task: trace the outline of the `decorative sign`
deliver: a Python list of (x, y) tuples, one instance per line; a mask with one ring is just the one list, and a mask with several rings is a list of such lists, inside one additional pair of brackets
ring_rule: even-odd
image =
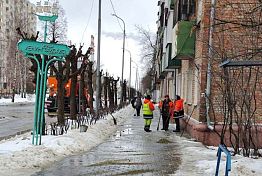
[(56, 22), (54, 21), (59, 17), (57, 15), (47, 16), (45, 16), (37, 15), (39, 19), (39, 20), (44, 21)]
[(41, 54), (50, 56), (63, 57), (67, 56), (69, 54), (70, 50), (70, 48), (66, 45), (60, 44), (56, 44), (43, 42), (39, 42), (27, 40), (22, 40), (22, 41), (18, 43), (18, 46), (19, 50), (26, 54)]

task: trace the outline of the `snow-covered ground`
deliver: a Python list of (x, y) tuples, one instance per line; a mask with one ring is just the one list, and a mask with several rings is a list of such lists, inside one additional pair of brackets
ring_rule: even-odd
[[(31, 137), (30, 133), (25, 134), (9, 140), (0, 142), (0, 176), (11, 175), (30, 175), (30, 174), (40, 170), (40, 167), (48, 166), (54, 162), (59, 160), (66, 156), (74, 154), (81, 152), (87, 151), (101, 143), (106, 139), (115, 131), (117, 126), (113, 124), (113, 120), (110, 114), (107, 118), (99, 120), (95, 125), (89, 126), (87, 132), (80, 133), (80, 129), (73, 129), (68, 131), (68, 133), (60, 136), (42, 136), (42, 145), (38, 146), (33, 146), (31, 143)], [(116, 116), (118, 124), (122, 123), (126, 117), (129, 117), (133, 115), (133, 110), (130, 106), (113, 114), (115, 118)]]
[[(25, 97), (27, 98), (21, 98), (21, 95), (16, 94), (14, 99), (14, 103), (28, 103), (35, 102), (35, 95), (30, 95), (30, 94)], [(10, 98), (1, 98), (0, 101), (0, 105), (6, 105), (13, 104), (11, 101), (13, 100)]]
[[(42, 146), (32, 146), (31, 133), (27, 133), (5, 141), (0, 141), (0, 176), (21, 175), (30, 175), (38, 171), (42, 168), (51, 165), (52, 163), (72, 154), (76, 154), (87, 151), (101, 143), (109, 137), (117, 128), (113, 123), (112, 117), (110, 115), (103, 119), (99, 120), (95, 125), (89, 126), (87, 132), (80, 133), (80, 129), (73, 129), (68, 131), (68, 133), (60, 136), (42, 136)], [(183, 137), (176, 136), (176, 140), (178, 141), (181, 153), (182, 161), (178, 171), (173, 175), (178, 176), (186, 176), (203, 175), (214, 175), (216, 166), (216, 156), (217, 148), (204, 146), (200, 143)], [(232, 168), (230, 174), (236, 176), (243, 176), (247, 175), (252, 176), (257, 175), (262, 175), (262, 159), (245, 158), (241, 156), (232, 156)], [(134, 110), (130, 106), (113, 114), (119, 124), (120, 124), (133, 115)], [(225, 157), (223, 154), (222, 161), (220, 165), (220, 175), (224, 175), (225, 167)]]
[[(182, 162), (180, 166), (178, 171), (173, 176), (203, 176), (201, 175), (210, 176), (214, 176), (216, 171), (217, 157), (216, 158), (217, 152), (218, 147), (205, 146), (198, 142), (181, 137), (178, 136), (180, 146), (182, 155)], [(236, 156), (232, 156), (231, 161), (232, 159), (231, 166), (231, 170), (228, 175), (235, 176), (262, 176), (262, 158), (248, 158), (237, 155)], [(226, 158), (226, 154), (222, 153), (220, 165), (219, 175), (225, 175)]]

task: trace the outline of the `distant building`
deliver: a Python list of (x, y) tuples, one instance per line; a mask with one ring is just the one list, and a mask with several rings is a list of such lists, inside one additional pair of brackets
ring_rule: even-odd
[(15, 87), (16, 90), (20, 92), (22, 88), (25, 89), (26, 85), (25, 83), (27, 79), (26, 75), (29, 73), (28, 68), (30, 64), (30, 60), (23, 58), (22, 54), (18, 52), (16, 45), (18, 41), (21, 37), (16, 33), (16, 28), (20, 27), (22, 31), (24, 31), (29, 36), (36, 34), (37, 18), (33, 13), (35, 12), (35, 5), (29, 2), (29, 0), (1, 0), (0, 3), (0, 69), (0, 90), (6, 92), (10, 92), (10, 89)]

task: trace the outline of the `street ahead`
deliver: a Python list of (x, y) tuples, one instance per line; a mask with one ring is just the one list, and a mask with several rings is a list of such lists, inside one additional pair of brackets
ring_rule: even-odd
[(16, 104), (2, 105), (0, 107), (0, 140), (7, 138), (32, 130), (33, 126), (34, 108), (34, 103), (14, 103)]

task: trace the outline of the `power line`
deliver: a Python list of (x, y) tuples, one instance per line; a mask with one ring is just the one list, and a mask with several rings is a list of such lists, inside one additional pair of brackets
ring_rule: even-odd
[(89, 24), (92, 13), (93, 8), (94, 0), (92, 2), (92, 3), (90, 12), (86, 26), (82, 35), (81, 42), (79, 43), (82, 43), (84, 36), (85, 33)]

